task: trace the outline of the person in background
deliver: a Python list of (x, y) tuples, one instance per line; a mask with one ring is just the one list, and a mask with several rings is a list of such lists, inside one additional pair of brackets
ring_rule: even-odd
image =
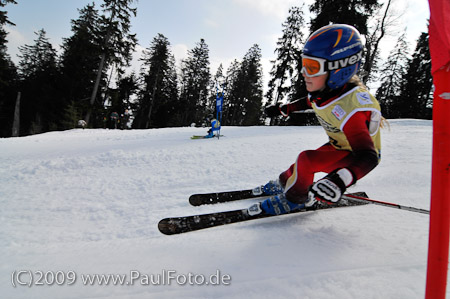
[(111, 129), (117, 129), (118, 122), (120, 121), (119, 118), (119, 114), (116, 112), (112, 112), (110, 116), (111, 124)]
[(120, 123), (120, 127), (123, 131), (123, 129), (128, 129), (128, 124), (130, 117), (130, 113), (128, 109), (125, 109), (124, 113), (122, 114), (121, 115)]

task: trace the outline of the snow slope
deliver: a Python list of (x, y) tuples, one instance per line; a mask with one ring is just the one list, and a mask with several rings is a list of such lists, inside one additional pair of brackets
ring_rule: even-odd
[[(327, 139), (321, 127), (224, 127), (221, 132), (226, 136), (218, 140), (190, 140), (189, 136), (204, 134), (207, 130), (199, 128), (176, 128), (126, 131), (114, 130), (72, 130), (18, 138), (0, 139), (0, 292), (4, 298), (326, 298), (424, 298), (425, 288), (428, 230), (428, 215), (371, 205), (291, 215), (227, 226), (175, 236), (166, 236), (159, 233), (157, 225), (160, 218), (248, 207), (252, 204), (251, 200), (213, 206), (191, 207), (186, 200), (191, 193), (229, 190), (253, 187), (275, 178), (293, 162), (300, 151), (320, 147)], [(382, 164), (349, 191), (366, 191), (371, 198), (429, 210), (432, 126), (431, 121), (415, 120), (390, 120), (390, 128), (382, 131)], [(122, 275), (141, 275), (131, 284), (86, 285), (83, 280), (89, 274)], [(223, 278), (220, 285), (206, 285), (206, 281), (217, 282), (213, 276)]]

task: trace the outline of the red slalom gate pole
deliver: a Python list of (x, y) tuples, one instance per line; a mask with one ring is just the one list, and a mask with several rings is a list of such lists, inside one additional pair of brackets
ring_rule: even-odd
[(428, 257), (425, 299), (444, 299), (446, 294), (449, 254), (450, 218), (450, 29), (448, 25), (450, 21), (450, 0), (429, 0), (430, 9), (429, 32), (429, 45), (431, 58), (433, 81), (435, 88), (433, 102), (433, 142), (432, 165), (431, 200)]
[[(432, 170), (431, 199), (428, 260), (427, 273), (426, 299), (436, 299), (445, 298), (448, 268), (450, 225), (450, 70), (440, 70), (434, 75), (435, 91), (433, 106), (433, 147)], [(448, 89), (448, 95), (444, 90)]]

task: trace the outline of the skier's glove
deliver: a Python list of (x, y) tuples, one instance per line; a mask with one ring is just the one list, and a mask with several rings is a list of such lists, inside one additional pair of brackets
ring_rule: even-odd
[(279, 102), (274, 105), (267, 106), (265, 109), (266, 116), (269, 117), (275, 117), (280, 115), (287, 116), (287, 105), (283, 105)]
[(354, 183), (354, 178), (351, 172), (347, 168), (343, 168), (338, 170), (333, 171), (323, 178), (312, 184), (309, 189), (308, 196), (309, 200), (316, 200), (321, 201), (328, 204), (333, 204), (338, 202), (341, 198), (347, 187)]

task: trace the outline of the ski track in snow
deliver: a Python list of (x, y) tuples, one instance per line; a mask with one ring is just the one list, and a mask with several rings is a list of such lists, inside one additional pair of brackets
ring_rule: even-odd
[[(205, 128), (175, 128), (125, 131), (115, 130), (73, 130), (16, 138), (0, 139), (0, 278), (0, 292), (3, 298), (315, 298), (424, 298), (425, 288), (429, 220), (427, 215), (372, 205), (291, 215), (231, 225), (175, 236), (165, 236), (158, 232), (157, 223), (161, 218), (249, 207), (254, 201), (250, 200), (210, 206), (190, 207), (187, 198), (192, 193), (233, 190), (254, 187), (276, 177), (293, 163), (300, 151), (319, 147), (328, 140), (321, 127), (223, 127), (221, 139), (190, 140), (190, 136), (205, 134)], [(429, 210), (431, 171), (432, 122), (421, 120), (390, 120), (390, 128), (382, 131), (382, 161), (378, 167), (348, 191), (366, 191), (371, 198)], [(141, 285), (138, 280), (132, 285), (83, 285), (81, 275), (86, 274), (129, 274), (133, 269), (147, 275), (156, 275), (172, 270), (181, 275), (193, 274), (208, 277), (218, 271), (231, 276), (231, 285), (180, 285), (173, 281), (170, 285)], [(12, 272), (21, 270), (40, 271), (75, 271), (78, 280), (72, 285), (32, 286), (11, 286)]]

